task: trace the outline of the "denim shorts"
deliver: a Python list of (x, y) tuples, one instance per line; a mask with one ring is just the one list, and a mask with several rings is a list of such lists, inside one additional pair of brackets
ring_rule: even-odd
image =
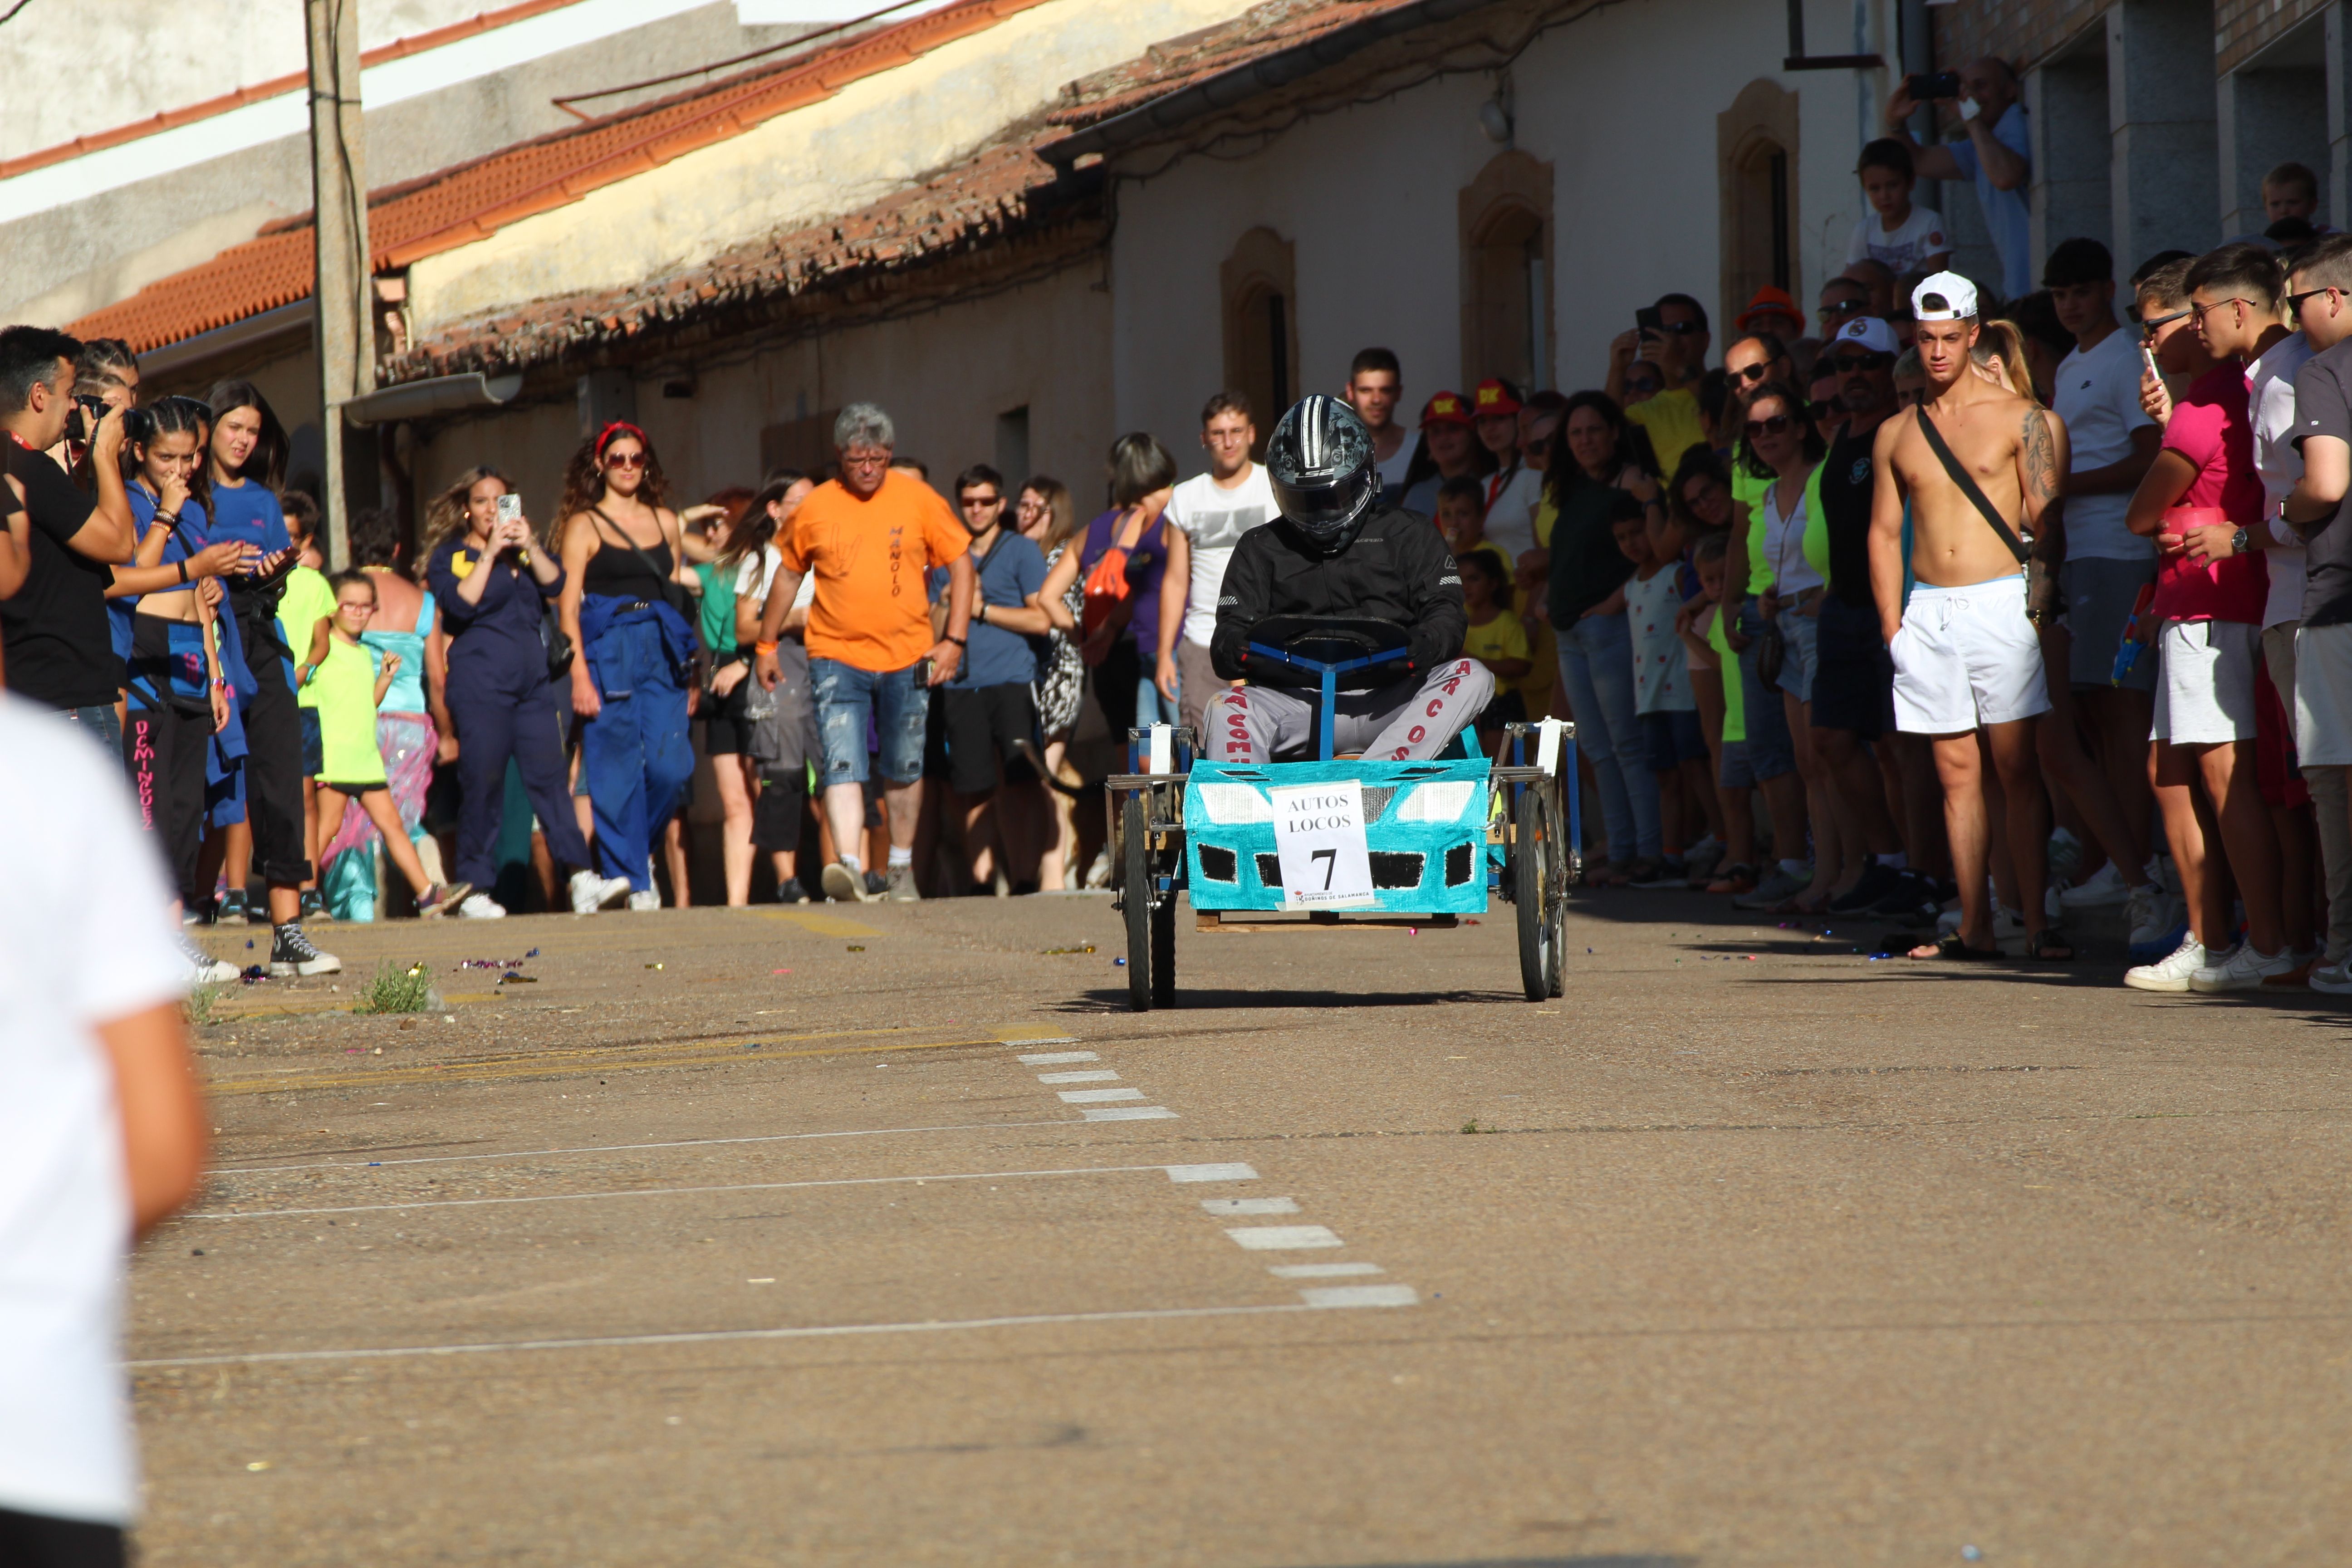
[(920, 663), (893, 671), (869, 671), (834, 659), (812, 657), (808, 666), (815, 701), (823, 762), (820, 784), (865, 784), (868, 778), (867, 739), (869, 719), (879, 743), (878, 768), (885, 781), (909, 783), (922, 776), (929, 692), (920, 680)]
[[(1761, 609), (1750, 600), (1741, 610), (1738, 623), (1741, 633), (1751, 639), (1748, 647), (1738, 655), (1741, 697), (1746, 733), (1747, 764), (1757, 782), (1796, 771), (1795, 748), (1779, 689), (1763, 682), (1758, 665), (1760, 645), (1755, 639), (1761, 629)], [(1792, 648), (1783, 665), (1796, 657)]]
[(1759, 782), (1752, 768), (1747, 741), (1723, 742), (1718, 784), (1722, 788), (1735, 790), (1752, 788)]
[(1659, 774), (1674, 773), (1682, 761), (1706, 760), (1709, 754), (1698, 715), (1695, 710), (1670, 710), (1638, 714), (1649, 771)]
[(1810, 701), (1818, 662), (1818, 618), (1793, 607), (1781, 610), (1777, 618), (1785, 641), (1786, 653), (1779, 680), (1780, 689), (1796, 697), (1801, 703)]

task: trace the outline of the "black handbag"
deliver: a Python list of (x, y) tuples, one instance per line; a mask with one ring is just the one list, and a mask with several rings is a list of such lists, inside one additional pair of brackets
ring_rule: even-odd
[(1776, 618), (1764, 620), (1756, 638), (1758, 674), (1761, 681), (1768, 689), (1777, 687), (1787, 654), (1786, 637)]
[(562, 682), (567, 679), (577, 655), (571, 637), (564, 632), (557, 606), (551, 603), (543, 603), (540, 636), (545, 657), (548, 678), (551, 682)]

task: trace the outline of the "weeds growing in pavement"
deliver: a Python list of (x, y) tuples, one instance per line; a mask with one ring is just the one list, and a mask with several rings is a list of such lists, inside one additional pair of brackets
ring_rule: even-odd
[(224, 990), (219, 985), (206, 984), (194, 986), (186, 999), (184, 1009), (188, 1023), (193, 1026), (204, 1026), (221, 1021), (217, 1009)]
[(363, 988), (354, 1012), (369, 1014), (406, 1014), (426, 1011), (430, 1005), (432, 984), (425, 963), (421, 961), (404, 968), (395, 967), (388, 960), (381, 964)]

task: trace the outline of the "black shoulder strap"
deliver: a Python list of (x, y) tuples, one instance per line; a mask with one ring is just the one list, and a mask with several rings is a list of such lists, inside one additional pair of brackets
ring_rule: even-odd
[(1926, 439), (1948, 476), (1989, 523), (2018, 563), (2026, 563), (2031, 549), (2008, 524), (1955, 457), (1923, 404), (1917, 410), (1918, 423)]
[[(591, 510), (595, 517), (610, 526), (621, 544), (635, 553), (657, 583), (667, 584), (674, 580), (661, 570), (646, 548), (636, 543), (617, 522), (603, 511), (600, 505), (592, 505)], [(665, 532), (660, 542), (666, 546), (667, 540)], [(658, 510), (656, 514), (658, 532)]]

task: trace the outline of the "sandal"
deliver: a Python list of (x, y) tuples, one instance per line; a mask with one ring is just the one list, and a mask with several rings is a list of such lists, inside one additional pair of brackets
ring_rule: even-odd
[(1910, 950), (1908, 956), (1916, 961), (1934, 960), (1953, 961), (1993, 961), (2004, 957), (1998, 948), (1979, 949), (1968, 944), (1957, 931), (1942, 937), (1934, 943), (1932, 951), (1924, 945)]
[(2076, 955), (2071, 942), (2055, 927), (2046, 927), (2041, 931), (2029, 933), (2026, 940), (2026, 957), (2036, 962), (2071, 962)]
[(1757, 885), (1755, 870), (1751, 866), (1742, 863), (1726, 868), (1706, 885), (1705, 891), (1711, 894), (1743, 895), (1753, 891)]

